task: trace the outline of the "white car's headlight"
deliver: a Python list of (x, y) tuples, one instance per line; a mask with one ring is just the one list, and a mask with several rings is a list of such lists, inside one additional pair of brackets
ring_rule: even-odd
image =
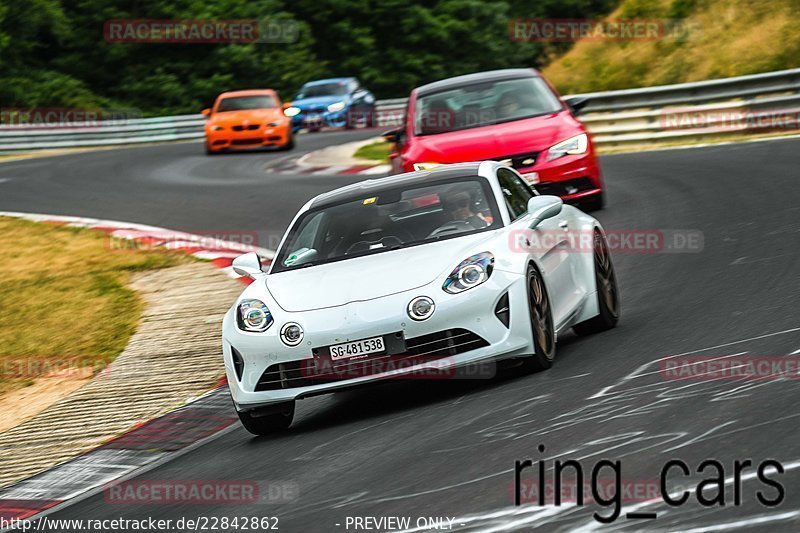
[(415, 163), (414, 162), (413, 167), (415, 171), (429, 170), (436, 167), (441, 165), (441, 163), (431, 162), (424, 162), (422, 163)]
[(567, 155), (571, 155), (582, 154), (586, 152), (588, 148), (588, 134), (582, 133), (558, 143), (549, 149), (547, 157), (547, 161), (551, 161)]
[(288, 107), (288, 108), (284, 110), (284, 115), (288, 117), (293, 117), (297, 115), (301, 112), (301, 109), (297, 107)]
[(330, 104), (327, 108), (329, 112), (334, 113), (332, 112), (337, 112), (342, 110), (346, 107), (344, 102), (335, 102), (337, 103)]
[(457, 266), (446, 279), (442, 287), (443, 290), (451, 294), (456, 294), (467, 290), (477, 286), (485, 282), (490, 276), (492, 272), (494, 263), (494, 256), (489, 252), (482, 252), (466, 259)]
[(240, 301), (237, 307), (237, 323), (240, 330), (251, 332), (261, 332), (265, 331), (273, 324), (274, 320), (268, 308), (262, 301), (255, 299), (245, 299)]

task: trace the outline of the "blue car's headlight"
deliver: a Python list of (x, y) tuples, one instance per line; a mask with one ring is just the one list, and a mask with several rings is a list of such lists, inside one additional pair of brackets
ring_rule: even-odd
[(332, 113), (340, 111), (344, 109), (345, 107), (345, 103), (343, 102), (337, 102), (331, 104), (327, 106), (327, 110)]
[(490, 276), (492, 272), (494, 263), (494, 256), (489, 252), (482, 252), (466, 259), (457, 266), (446, 279), (442, 287), (443, 290), (451, 294), (456, 294), (472, 288), (485, 282)]
[(251, 332), (262, 332), (267, 330), (272, 324), (274, 320), (268, 308), (262, 301), (255, 299), (245, 299), (240, 301), (237, 307), (237, 323), (240, 330)]

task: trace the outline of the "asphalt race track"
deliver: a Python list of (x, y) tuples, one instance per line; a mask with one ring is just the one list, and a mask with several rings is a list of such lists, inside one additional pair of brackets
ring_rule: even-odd
[[(617, 253), (614, 257), (622, 294), (623, 316), (617, 329), (592, 337), (562, 336), (554, 367), (546, 372), (519, 378), (508, 372), (493, 380), (394, 383), (301, 401), (291, 432), (271, 438), (254, 438), (238, 426), (199, 448), (142, 476), (146, 479), (289, 481), (296, 484), (299, 496), (291, 502), (251, 505), (123, 505), (106, 503), (102, 493), (53, 514), (51, 518), (172, 518), (206, 516), (277, 516), (281, 532), (347, 531), (347, 517), (409, 516), (454, 518), (454, 531), (502, 531), (540, 527), (545, 530), (642, 529), (710, 531), (701, 527), (725, 525), (749, 530), (800, 531), (800, 451), (796, 428), (800, 421), (798, 380), (665, 380), (657, 359), (678, 354), (721, 357), (737, 354), (784, 356), (800, 350), (800, 193), (800, 140), (775, 141), (603, 157), (609, 207), (596, 214), (607, 230), (693, 230), (703, 232), (703, 250), (690, 253)], [(312, 195), (363, 178), (356, 176), (270, 176), (261, 169), (269, 160), (287, 153), (206, 157), (197, 143), (112, 150), (0, 164), (0, 210), (87, 216), (137, 222), (190, 231), (259, 230), (270, 236), (282, 233), (294, 212)], [(602, 526), (591, 514), (611, 515), (612, 507), (513, 505), (514, 461), (524, 459), (579, 459), (587, 475), (600, 459), (620, 460), (622, 484), (656, 487), (662, 466), (672, 458), (682, 459), (693, 473), (685, 478), (675, 469), (671, 478), (691, 488), (716, 470), (696, 471), (705, 459), (721, 462), (727, 490), (724, 505), (702, 507), (693, 495), (683, 506), (641, 505), (642, 497), (630, 496), (613, 526)], [(752, 466), (734, 480), (734, 461), (749, 459), (756, 465), (769, 458), (781, 462), (785, 473), (770, 475), (786, 489), (783, 502), (773, 509), (757, 502), (757, 491), (772, 499), (778, 491), (759, 481)], [(298, 143), (299, 152), (376, 133), (360, 131), (302, 136)], [(656, 512), (656, 519), (626, 517), (626, 512)], [(733, 486), (739, 485), (742, 502), (734, 505)], [(535, 470), (528, 470), (524, 478), (535, 481)]]
[(200, 143), (164, 144), (145, 147), (123, 148), (12, 162), (0, 165), (0, 209), (63, 215), (85, 216), (148, 224), (172, 229), (198, 232), (270, 230), (270, 235), (282, 232), (297, 210), (312, 196), (322, 191), (348, 183), (357, 178), (306, 176), (301, 180), (291, 176), (268, 176), (262, 168), (284, 158), (296, 158), (305, 153), (327, 146), (379, 136), (381, 129), (362, 129), (301, 135), (296, 138), (296, 147), (293, 151), (249, 152), (206, 156)]

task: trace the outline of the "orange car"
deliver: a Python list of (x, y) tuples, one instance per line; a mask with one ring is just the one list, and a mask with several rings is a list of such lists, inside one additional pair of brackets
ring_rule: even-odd
[(293, 149), (294, 143), (291, 120), (283, 114), (290, 104), (282, 104), (278, 95), (273, 89), (226, 92), (218, 96), (212, 108), (202, 110), (208, 119), (205, 126), (206, 154), (214, 154), (229, 150), (248, 149), (259, 147), (278, 147), (285, 150)]

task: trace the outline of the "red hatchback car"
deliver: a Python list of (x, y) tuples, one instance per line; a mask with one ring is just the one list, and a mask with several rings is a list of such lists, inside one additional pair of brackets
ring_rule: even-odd
[(550, 84), (534, 69), (508, 69), (466, 75), (435, 82), (414, 89), (410, 96), (403, 127), (385, 133), (384, 137), (395, 145), (391, 158), (393, 174), (424, 169), (440, 164), (486, 160), (502, 161), (516, 169), (542, 194), (552, 194), (588, 209), (598, 209), (603, 206), (604, 198), (601, 173), (591, 140), (583, 124), (574, 115), (584, 102), (565, 103)]

